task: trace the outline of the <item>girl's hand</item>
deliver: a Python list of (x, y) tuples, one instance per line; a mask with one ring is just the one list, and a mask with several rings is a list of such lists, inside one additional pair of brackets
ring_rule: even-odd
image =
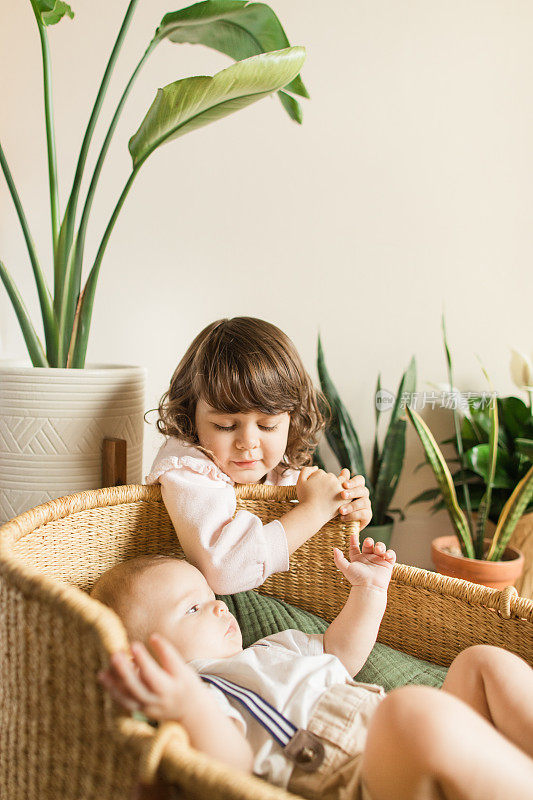
[(339, 478), (333, 473), (327, 473), (314, 465), (313, 467), (304, 467), (300, 472), (296, 486), (297, 496), (300, 504), (312, 507), (319, 517), (322, 525), (331, 520), (336, 515), (343, 504), (342, 487)]
[(376, 588), (387, 591), (396, 557), (394, 550), (387, 550), (385, 545), (381, 542), (374, 544), (374, 540), (368, 537), (364, 541), (360, 550), (356, 535), (352, 535), (350, 538), (349, 561), (338, 548), (333, 548), (335, 565), (352, 586)]
[(363, 476), (359, 475), (355, 475), (350, 478), (350, 471), (346, 468), (340, 472), (339, 479), (343, 488), (342, 497), (346, 501), (340, 509), (339, 514), (344, 521), (349, 522), (359, 521), (361, 531), (369, 524), (372, 518), (372, 510), (369, 495), (369, 491), (365, 484), (365, 480)]
[(205, 689), (200, 678), (186, 663), (173, 645), (164, 637), (154, 634), (150, 639), (150, 644), (157, 658), (153, 658), (142, 643), (133, 643), (131, 648), (133, 655), (132, 661), (124, 651), (112, 655), (109, 668), (99, 673), (98, 678), (114, 699), (128, 711), (139, 710), (148, 717), (157, 720), (170, 720), (179, 721), (193, 713), (199, 693), (203, 695)]

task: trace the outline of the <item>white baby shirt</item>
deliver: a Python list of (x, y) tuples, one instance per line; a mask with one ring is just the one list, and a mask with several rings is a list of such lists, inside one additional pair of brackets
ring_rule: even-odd
[[(353, 682), (342, 662), (335, 655), (324, 653), (322, 634), (309, 635), (297, 630), (287, 630), (262, 639), (233, 657), (221, 659), (196, 659), (188, 663), (199, 673), (212, 674), (232, 681), (254, 691), (273, 706), (299, 728), (305, 728), (321, 695), (332, 685)], [(270, 735), (243, 707), (237, 700), (228, 697), (218, 689), (209, 685), (219, 703), (229, 716), (235, 719), (252, 747), (254, 755), (253, 773), (277, 785), (286, 787), (294, 765), (283, 753), (282, 749)]]
[[(170, 438), (160, 449), (146, 479), (147, 484), (161, 483), (162, 496), (187, 560), (201, 571), (216, 594), (232, 594), (260, 586), (271, 574), (289, 570), (289, 560), (287, 538), (282, 524), (278, 519), (264, 525), (259, 517), (245, 510), (236, 511), (236, 498), (233, 480), (221, 470), (201, 451), (175, 438)], [(263, 483), (269, 485), (295, 485), (299, 474), (297, 470), (289, 469), (282, 475), (274, 469), (268, 473)]]

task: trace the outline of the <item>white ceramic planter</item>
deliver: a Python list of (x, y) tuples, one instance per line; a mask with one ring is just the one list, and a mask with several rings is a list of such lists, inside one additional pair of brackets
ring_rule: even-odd
[(81, 370), (30, 367), (10, 362), (0, 362), (0, 524), (30, 508), (61, 496), (88, 489), (101, 488), (102, 440), (108, 436), (127, 440), (127, 483), (140, 483), (142, 479), (142, 458), (145, 370), (141, 367), (106, 365), (93, 365)]

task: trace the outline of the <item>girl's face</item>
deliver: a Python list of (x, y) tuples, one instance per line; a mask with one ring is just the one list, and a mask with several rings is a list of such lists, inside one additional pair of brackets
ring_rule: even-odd
[(283, 459), (286, 449), (291, 415), (287, 412), (271, 415), (256, 411), (233, 414), (218, 411), (207, 404), (203, 399), (199, 399), (196, 408), (195, 420), (197, 433), (200, 444), (214, 453), (223, 471), (237, 483), (257, 483)]

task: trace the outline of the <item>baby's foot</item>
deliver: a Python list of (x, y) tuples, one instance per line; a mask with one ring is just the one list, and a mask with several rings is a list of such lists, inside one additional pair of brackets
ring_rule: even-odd
[(334, 548), (334, 560), (337, 567), (352, 586), (362, 586), (373, 587), (386, 590), (390, 581), (394, 564), (397, 556), (393, 550), (388, 550), (383, 542), (374, 543), (372, 538), (366, 537), (360, 550), (356, 535), (352, 534), (350, 540), (349, 561), (338, 548)]

